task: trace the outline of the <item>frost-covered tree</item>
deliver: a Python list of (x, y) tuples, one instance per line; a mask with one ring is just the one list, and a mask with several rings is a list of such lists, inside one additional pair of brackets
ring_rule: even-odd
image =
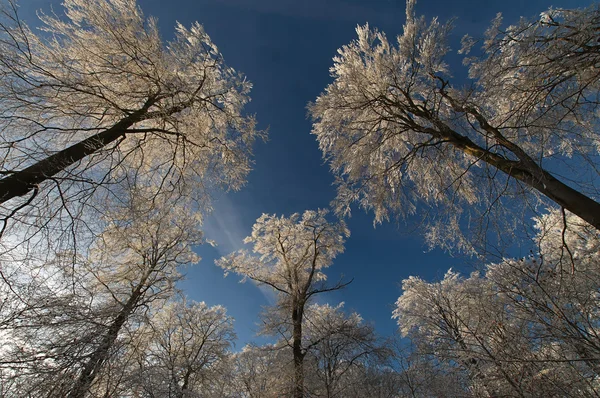
[(313, 382), (309, 388), (311, 397), (349, 397), (354, 384), (364, 382), (354, 374), (353, 370), (359, 370), (383, 364), (388, 352), (379, 341), (372, 326), (364, 324), (362, 317), (357, 313), (346, 314), (343, 310), (343, 303), (336, 306), (313, 304), (306, 308), (304, 334), (305, 341), (303, 344), (307, 353), (307, 361), (312, 362), (313, 366), (309, 368)]
[(293, 385), (293, 365), (289, 358), (289, 349), (287, 350), (275, 345), (255, 346), (247, 345), (239, 352), (234, 354), (233, 360), (232, 379), (233, 380), (229, 394), (232, 398), (274, 398), (290, 396), (290, 385)]
[(456, 397), (468, 398), (474, 396), (469, 389), (469, 382), (463, 373), (456, 372), (452, 364), (437, 360), (434, 355), (428, 355), (414, 345), (396, 335), (388, 344), (393, 353), (390, 357), (387, 368), (379, 369), (379, 375), (375, 375), (370, 383), (367, 378), (367, 385), (376, 382), (374, 387), (390, 394), (382, 396), (415, 398), (424, 397), (449, 398)]
[(287, 217), (263, 214), (253, 226), (252, 234), (243, 241), (253, 244), (254, 255), (244, 250), (232, 254), (217, 261), (217, 265), (224, 269), (226, 273), (233, 272), (243, 276), (243, 280), (249, 279), (273, 289), (278, 295), (278, 305), (267, 313), (266, 324), (273, 334), (285, 336), (285, 340), (292, 350), (294, 369), (294, 398), (304, 397), (304, 359), (307, 354), (303, 344), (303, 329), (305, 310), (311, 299), (317, 294), (342, 288), (348, 284), (341, 281), (334, 285), (328, 285), (324, 271), (344, 248), (345, 237), (349, 236), (349, 232), (344, 222), (332, 223), (326, 220), (327, 210), (305, 211), (302, 216), (295, 214)]
[(131, 197), (122, 204), (111, 203), (111, 212), (102, 234), (98, 236), (86, 256), (63, 253), (56, 255), (52, 262), (39, 262), (32, 258), (26, 263), (2, 264), (19, 269), (17, 276), (9, 285), (10, 297), (16, 304), (8, 308), (12, 318), (1, 328), (3, 348), (0, 352), (0, 365), (4, 379), (13, 381), (14, 391), (8, 396), (21, 396), (82, 398), (88, 396), (115, 396), (119, 384), (113, 382), (124, 373), (129, 359), (127, 346), (136, 340), (136, 334), (146, 322), (147, 311), (154, 306), (159, 306), (172, 296), (175, 282), (180, 278), (179, 267), (200, 260), (190, 247), (202, 242), (202, 234), (199, 230), (200, 216), (190, 214), (184, 205), (176, 201), (171, 195), (154, 198), (163, 201), (149, 204), (141, 192), (131, 192)]
[[(385, 365), (389, 351), (376, 336), (372, 327), (364, 324), (362, 318), (356, 313), (346, 314), (342, 309), (342, 304), (336, 306), (312, 304), (305, 307), (303, 321), (302, 338), (304, 385), (304, 396), (315, 397), (341, 397), (354, 398), (383, 397), (372, 392), (393, 391), (378, 371)], [(271, 333), (276, 327), (277, 343), (261, 346), (247, 346), (234, 356), (233, 382), (228, 395), (237, 398), (290, 397), (294, 395), (295, 380), (292, 331), (293, 325), (285, 311), (272, 307), (263, 316), (266, 332)], [(373, 387), (373, 391), (369, 391), (368, 385)]]
[(413, 276), (403, 282), (404, 292), (398, 300), (395, 314), (402, 333), (410, 338), (420, 353), (454, 368), (468, 378), (473, 394), (478, 396), (563, 397), (597, 397), (600, 393), (600, 360), (599, 337), (600, 323), (598, 287), (600, 283), (599, 253), (600, 237), (596, 229), (577, 217), (556, 211), (537, 219), (538, 237), (540, 251), (539, 256), (518, 260), (508, 259), (486, 266), (484, 274), (474, 273), (466, 278), (450, 270), (441, 282), (429, 283)]
[(249, 170), (251, 145), (257, 136), (253, 119), (242, 114), (251, 86), (244, 77), (224, 64), (223, 58), (198, 22), (188, 28), (177, 24), (175, 38), (168, 43), (161, 40), (155, 19), (144, 17), (135, 0), (67, 0), (63, 2), (64, 15), (40, 14), (40, 33), (34, 33), (17, 15), (17, 4), (11, 0), (5, 0), (0, 9), (0, 158), (0, 215), (2, 232), (9, 219), (28, 228), (27, 238), (58, 220), (66, 221), (53, 231), (54, 236), (71, 232), (69, 223), (77, 224), (92, 194), (110, 195), (113, 185), (121, 182), (126, 176), (141, 185), (152, 186), (155, 193), (185, 190), (196, 199), (204, 199), (206, 187), (218, 185), (235, 189), (242, 185)]
[[(383, 34), (366, 26), (357, 27), (357, 39), (339, 49), (331, 71), (333, 81), (309, 108), (314, 121), (313, 131), (324, 154), (337, 178), (338, 190), (336, 205), (338, 213), (347, 214), (353, 201), (375, 213), (375, 221), (380, 222), (392, 215), (403, 217), (415, 213), (419, 203), (427, 209), (429, 224), (426, 234), (429, 244), (455, 246), (468, 251), (479, 248), (474, 240), (460, 233), (461, 225), (468, 224), (469, 232), (484, 240), (492, 228), (502, 231), (516, 228), (525, 221), (515, 214), (537, 213), (541, 203), (556, 203), (600, 230), (600, 205), (595, 182), (598, 177), (596, 165), (600, 147), (598, 136), (600, 57), (599, 45), (600, 9), (597, 4), (578, 10), (549, 10), (536, 20), (521, 19), (517, 24), (502, 29), (500, 16), (495, 19), (482, 40), (482, 50), (466, 60), (470, 79), (464, 89), (453, 83), (445, 59), (449, 52), (448, 40), (452, 26), (434, 19), (430, 22), (415, 15), (415, 0), (407, 0), (406, 24), (394, 43)], [(466, 53), (477, 41), (465, 36), (463, 49)]]
[(132, 394), (137, 397), (157, 397), (174, 398), (219, 396), (210, 395), (213, 381), (224, 378), (230, 347), (235, 338), (232, 318), (226, 315), (225, 309), (220, 306), (209, 307), (203, 302), (189, 303), (185, 299), (178, 301), (173, 301), (157, 310), (152, 314), (147, 326), (147, 330), (140, 343), (138, 365), (132, 369), (133, 382), (129, 387)]

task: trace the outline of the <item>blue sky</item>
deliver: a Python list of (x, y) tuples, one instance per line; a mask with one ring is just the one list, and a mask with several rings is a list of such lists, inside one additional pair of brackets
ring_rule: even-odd
[[(191, 299), (224, 305), (235, 319), (239, 348), (254, 338), (261, 306), (268, 305), (270, 296), (250, 283), (240, 284), (235, 274), (224, 278), (221, 270), (214, 265), (214, 259), (242, 247), (242, 239), (249, 234), (254, 221), (263, 213), (289, 214), (307, 209), (325, 208), (334, 197), (333, 179), (323, 161), (306, 115), (306, 104), (317, 96), (331, 80), (328, 71), (337, 49), (355, 38), (355, 25), (367, 23), (393, 37), (399, 33), (404, 22), (405, 2), (397, 0), (138, 0), (145, 14), (157, 17), (164, 39), (171, 38), (176, 20), (188, 26), (198, 20), (222, 52), (228, 65), (244, 73), (254, 85), (249, 112), (256, 114), (261, 129), (269, 128), (269, 141), (256, 145), (254, 169), (243, 191), (221, 195), (215, 199), (213, 214), (207, 218), (205, 226), (207, 237), (217, 240), (218, 248), (204, 246), (197, 249), (203, 259), (199, 265), (187, 269), (187, 279), (181, 286)], [(355, 281), (344, 290), (324, 296), (322, 300), (334, 304), (344, 300), (346, 309), (357, 311), (383, 335), (392, 334), (396, 326), (391, 317), (392, 306), (400, 293), (400, 281), (411, 275), (418, 275), (426, 279), (441, 278), (449, 267), (468, 269), (464, 258), (454, 258), (438, 251), (427, 251), (421, 236), (402, 225), (387, 223), (373, 228), (372, 215), (356, 209), (348, 222), (352, 234), (346, 245), (346, 251), (327, 272), (333, 282), (342, 274)], [(507, 24), (516, 21), (519, 16), (536, 16), (550, 6), (568, 8), (584, 6), (590, 2), (559, 0), (419, 0), (415, 11), (430, 18), (437, 15), (442, 21), (457, 17), (451, 44), (453, 50), (458, 50), (460, 38), (465, 34), (481, 35), (497, 12), (503, 12)], [(35, 9), (49, 10), (50, 0), (22, 0), (20, 4), (26, 20), (31, 20)], [(458, 79), (465, 75), (459, 57), (449, 59)]]

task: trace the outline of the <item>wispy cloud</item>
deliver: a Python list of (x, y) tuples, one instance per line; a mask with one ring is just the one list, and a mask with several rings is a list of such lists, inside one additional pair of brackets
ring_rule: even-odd
[[(225, 256), (242, 249), (251, 250), (251, 247), (243, 243), (243, 239), (250, 234), (252, 225), (246, 225), (245, 218), (238, 207), (228, 198), (226, 194), (218, 194), (214, 201), (213, 212), (206, 219), (204, 223), (204, 231), (207, 239), (214, 241), (217, 244), (215, 248), (219, 256)], [(265, 286), (259, 286), (253, 282), (264, 297), (271, 305), (275, 304), (277, 296), (273, 289)]]
[(251, 226), (244, 225), (242, 215), (240, 211), (225, 194), (219, 194), (214, 200), (212, 213), (205, 219), (203, 227), (207, 239), (213, 240), (217, 244), (216, 249), (219, 255), (223, 256), (244, 248), (243, 240), (250, 232)]

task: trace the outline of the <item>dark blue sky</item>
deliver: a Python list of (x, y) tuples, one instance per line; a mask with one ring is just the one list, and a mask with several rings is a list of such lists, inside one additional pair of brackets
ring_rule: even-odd
[[(263, 213), (287, 214), (326, 207), (334, 197), (333, 178), (323, 162), (306, 115), (306, 104), (317, 96), (331, 80), (328, 71), (337, 49), (355, 38), (355, 25), (367, 23), (393, 37), (399, 33), (404, 22), (405, 2), (395, 0), (138, 0), (145, 14), (157, 17), (164, 39), (171, 38), (176, 20), (188, 26), (194, 21), (199, 21), (223, 54), (228, 65), (244, 73), (254, 85), (249, 112), (256, 114), (261, 129), (269, 128), (269, 141), (255, 145), (255, 170), (250, 174), (247, 186), (241, 192), (224, 194), (215, 201), (215, 213), (206, 220), (207, 237), (217, 240), (218, 248), (200, 247), (201, 263), (187, 270), (187, 280), (180, 285), (191, 298), (225, 306), (236, 321), (239, 348), (252, 339), (261, 306), (269, 304), (269, 296), (250, 283), (240, 284), (234, 274), (223, 279), (223, 272), (214, 265), (214, 259), (242, 246), (242, 239), (250, 233), (253, 222)], [(373, 228), (371, 215), (356, 209), (348, 222), (352, 234), (346, 245), (346, 249), (327, 273), (334, 282), (343, 274), (355, 281), (343, 291), (321, 297), (333, 304), (344, 300), (347, 309), (356, 310), (382, 334), (392, 334), (396, 326), (391, 317), (392, 306), (400, 293), (400, 281), (413, 274), (429, 279), (441, 277), (449, 267), (466, 269), (465, 260), (436, 251), (427, 252), (421, 237), (400, 225), (389, 223)], [(463, 34), (481, 35), (497, 12), (502, 12), (507, 23), (515, 22), (519, 16), (534, 17), (550, 6), (568, 8), (586, 6), (589, 1), (573, 0), (419, 0), (416, 12), (430, 18), (437, 15), (443, 21), (457, 17), (451, 46), (456, 52)], [(21, 0), (22, 9), (29, 21), (35, 8), (48, 10), (49, 0)], [(458, 79), (466, 75), (459, 57), (449, 59)]]

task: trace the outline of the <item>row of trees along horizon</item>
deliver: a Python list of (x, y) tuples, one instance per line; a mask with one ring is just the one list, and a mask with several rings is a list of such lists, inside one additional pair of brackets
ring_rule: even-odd
[[(241, 189), (251, 167), (253, 142), (266, 136), (242, 110), (249, 100), (250, 83), (228, 66), (200, 24), (177, 25), (175, 38), (167, 44), (160, 39), (156, 20), (144, 16), (134, 0), (64, 0), (64, 16), (40, 14), (41, 33), (35, 33), (19, 18), (17, 3), (5, 0), (1, 7), (0, 38), (0, 176), (0, 397), (9, 397), (551, 397), (600, 397), (599, 289), (600, 285), (600, 205), (595, 187), (599, 149), (600, 9), (548, 10), (535, 20), (522, 19), (506, 29), (498, 16), (481, 38), (464, 37), (462, 50), (471, 85), (454, 86), (445, 62), (452, 25), (414, 15), (415, 0), (407, 0), (404, 29), (395, 42), (368, 26), (357, 27), (357, 38), (340, 49), (332, 67), (332, 81), (309, 107), (314, 134), (337, 182), (332, 215), (322, 209), (289, 216), (261, 215), (246, 242), (253, 250), (236, 252), (217, 261), (219, 267), (274, 290), (278, 301), (261, 314), (262, 333), (272, 336), (272, 344), (231, 349), (235, 338), (233, 320), (222, 307), (189, 300), (176, 289), (181, 267), (200, 260), (191, 247), (204, 242), (202, 219), (209, 209), (209, 189)], [(317, 304), (314, 297), (345, 287), (350, 280), (327, 281), (326, 269), (343, 250), (349, 231), (342, 219), (356, 203), (379, 221), (423, 214), (421, 229), (427, 244), (472, 255), (481, 262), (479, 270), (466, 277), (450, 270), (440, 281), (428, 282), (414, 276), (405, 280), (393, 313), (400, 329), (397, 339), (382, 339), (358, 314), (345, 311), (342, 305)], [(506, 237), (523, 236), (534, 250), (528, 258), (486, 257)]]

